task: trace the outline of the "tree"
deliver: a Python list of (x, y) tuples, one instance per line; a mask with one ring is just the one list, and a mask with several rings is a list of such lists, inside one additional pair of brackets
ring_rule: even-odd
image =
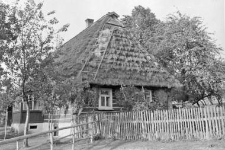
[(224, 79), (224, 74), (223, 76), (225, 70), (224, 65), (219, 55), (221, 48), (217, 47), (214, 43), (206, 29), (202, 24), (201, 18), (197, 17), (192, 18), (177, 12), (177, 15), (171, 15), (163, 27), (158, 29), (162, 32), (157, 32), (156, 37), (154, 38), (158, 39), (159, 44), (155, 47), (158, 51), (156, 55), (160, 62), (164, 64), (165, 67), (169, 69), (171, 73), (175, 75), (180, 80), (183, 85), (183, 91), (185, 91), (187, 95), (186, 98), (194, 104), (205, 98), (211, 98), (212, 96), (216, 96), (220, 103), (221, 97), (222, 83)]
[[(3, 3), (0, 3), (0, 107), (1, 105), (0, 109), (2, 109), (5, 113), (5, 133), (4, 140), (6, 137), (6, 132), (7, 134), (6, 128), (7, 130), (8, 108), (10, 106), (12, 106), (14, 100), (13, 99), (13, 91), (14, 89), (12, 87), (11, 80), (7, 77), (7, 73), (2, 66), (3, 58), (4, 53), (7, 47), (7, 45), (11, 43), (10, 41), (16, 40), (12, 33), (13, 29), (13, 28), (9, 22), (11, 22), (8, 20), (12, 20), (11, 16), (8, 14), (10, 14), (12, 10), (8, 7), (10, 6)], [(8, 18), (5, 17), (8, 16)]]
[(124, 109), (128, 111), (137, 110), (147, 110), (148, 108), (148, 104), (145, 100), (144, 92), (141, 90), (133, 86), (126, 86), (128, 87), (121, 86), (120, 90), (118, 92), (117, 90), (115, 94), (117, 102), (117, 103), (124, 107)]
[[(44, 62), (54, 50), (56, 46), (55, 40), (58, 34), (67, 30), (68, 25), (64, 25), (63, 27), (56, 31), (54, 26), (59, 22), (55, 17), (51, 17), (47, 20), (43, 14), (42, 9), (43, 3), (38, 3), (37, 5), (34, 1), (30, 0), (22, 4), (18, 3), (14, 6), (10, 7), (10, 12), (6, 17), (11, 27), (13, 27), (12, 34), (17, 38), (11, 39), (7, 39), (5, 43), (3, 59), (4, 62), (7, 67), (8, 75), (12, 82), (12, 84), (17, 90), (18, 96), (22, 97), (22, 102), (25, 104), (27, 113), (26, 114), (26, 118), (24, 130), (24, 135), (27, 135), (30, 113), (29, 102), (30, 92), (32, 92), (32, 95), (40, 95), (39, 88), (34, 88), (40, 85), (41, 80), (40, 76), (43, 75), (43, 66), (48, 65)], [(24, 141), (24, 146), (27, 147), (28, 145), (28, 141), (26, 138)], [(47, 14), (49, 15), (53, 15), (54, 11)]]
[(2, 3), (0, 3), (0, 39), (2, 44), (3, 40), (14, 40), (15, 38), (12, 34), (13, 26), (9, 23), (10, 21), (8, 20), (11, 20), (12, 22), (13, 18), (8, 14), (12, 13), (11, 11), (14, 9), (10, 9), (10, 6), (6, 4)]
[[(221, 92), (223, 89), (223, 85), (225, 69), (224, 63), (219, 54), (220, 54), (221, 48), (217, 47), (214, 42), (207, 30), (203, 25), (203, 23), (199, 17), (190, 17), (177, 12), (178, 13), (169, 16), (165, 22), (159, 21), (151, 24), (155, 26), (145, 26), (141, 25), (135, 26), (132, 24), (138, 24), (135, 15), (130, 16), (125, 18), (127, 26), (131, 26), (140, 32), (142, 32), (142, 38), (143, 40), (139, 43), (151, 53), (154, 54), (158, 61), (173, 75), (180, 81), (183, 85), (182, 89), (180, 89), (185, 96), (182, 96), (182, 100), (186, 101), (190, 101), (194, 104), (198, 104), (199, 101), (207, 97), (207, 98), (216, 97), (221, 103)], [(142, 14), (142, 16), (150, 16), (146, 11), (142, 11), (145, 15)], [(133, 11), (134, 12), (138, 9), (135, 7)]]
[[(124, 16), (124, 18), (122, 18), (122, 21), (126, 28), (132, 32), (135, 34), (133, 34), (143, 47), (147, 48), (147, 40), (146, 38), (152, 37), (152, 36), (156, 29), (156, 25), (157, 27), (161, 22), (161, 21), (157, 19), (155, 15), (149, 8), (145, 8), (139, 5), (140, 6), (136, 6), (132, 11), (132, 15), (130, 16)], [(147, 30), (147, 34), (146, 32)]]
[(6, 139), (7, 131), (8, 114), (8, 107), (11, 106), (12, 106), (14, 100), (13, 99), (12, 94), (11, 92), (13, 91), (6, 90), (5, 92), (1, 92), (0, 95), (0, 100), (1, 108), (5, 113), (5, 134), (4, 139)]

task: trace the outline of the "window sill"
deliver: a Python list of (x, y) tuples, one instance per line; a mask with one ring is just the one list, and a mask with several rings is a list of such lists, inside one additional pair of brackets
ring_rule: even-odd
[(99, 107), (98, 110), (115, 110), (111, 107), (107, 108), (103, 107)]

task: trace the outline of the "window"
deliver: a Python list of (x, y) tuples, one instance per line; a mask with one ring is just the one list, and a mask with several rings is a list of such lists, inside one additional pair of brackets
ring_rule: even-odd
[(37, 129), (37, 125), (32, 125), (31, 124), (30, 129)]
[(99, 109), (112, 109), (112, 90), (110, 89), (100, 89), (99, 94)]
[[(34, 100), (34, 98), (31, 99), (33, 100), (29, 100), (28, 103), (28, 105), (31, 111), (32, 110), (41, 110), (40, 103), (38, 101)], [(23, 110), (26, 110), (26, 106), (24, 102), (23, 105)]]
[(145, 90), (145, 100), (146, 98), (147, 102), (149, 102), (149, 103), (153, 101), (152, 98), (152, 91), (150, 90)]

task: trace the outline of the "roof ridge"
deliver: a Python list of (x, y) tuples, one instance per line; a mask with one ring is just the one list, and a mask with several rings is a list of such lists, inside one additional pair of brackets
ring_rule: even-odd
[[(85, 63), (77, 75), (77, 79), (78, 78), (86, 65), (87, 62), (89, 61), (90, 57), (87, 57), (85, 61)], [(104, 28), (104, 25), (105, 23), (106, 22), (109, 20), (109, 18), (104, 18), (106, 19), (102, 21), (104, 21), (105, 21), (105, 22), (103, 22), (103, 25), (98, 28), (99, 29), (95, 31), (95, 33), (98, 32), (103, 28)], [(84, 52), (85, 53), (87, 49), (85, 49)], [(104, 17), (100, 18), (103, 19), (103, 18)], [(105, 16), (106, 16), (106, 15), (105, 14)], [(100, 19), (99, 18), (99, 20), (100, 20)]]
[[(171, 87), (178, 86), (178, 82), (163, 66), (159, 64), (155, 64), (156, 58), (146, 48), (141, 46), (137, 39), (134, 35), (135, 34), (125, 28), (119, 28), (114, 25), (108, 24), (109, 20), (114, 19), (118, 20), (114, 13), (108, 13), (103, 16), (92, 24), (91, 26), (86, 28), (77, 35), (65, 43), (62, 47), (62, 55), (56, 60), (61, 62), (60, 67), (58, 67), (58, 71), (62, 73), (63, 76), (72, 77), (79, 76), (82, 70), (86, 70), (84, 74), (81, 77), (82, 81), (86, 81), (91, 84), (111, 85), (128, 84), (148, 86), (167, 87)], [(110, 37), (99, 39), (102, 31), (106, 36), (108, 32), (104, 29), (113, 30), (119, 30), (115, 32), (113, 31)], [(98, 57), (98, 52), (105, 49), (105, 54)], [(96, 73), (97, 71), (97, 77), (93, 78)], [(107, 41), (110, 42), (106, 45), (104, 45)], [(99, 48), (99, 42), (101, 45)], [(85, 61), (86, 65), (83, 65)], [(95, 50), (98, 48), (99, 51)], [(87, 66), (86, 69), (83, 67)]]

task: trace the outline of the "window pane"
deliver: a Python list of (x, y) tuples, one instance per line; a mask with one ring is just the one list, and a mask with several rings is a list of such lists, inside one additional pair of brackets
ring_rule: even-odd
[(110, 105), (110, 97), (106, 97), (106, 106), (109, 107)]
[(149, 101), (152, 102), (153, 101), (152, 98), (152, 92), (153, 91), (149, 90)]
[(107, 90), (101, 90), (101, 95), (109, 95), (109, 91)]
[(101, 106), (105, 106), (105, 97), (101, 97)]
[(148, 102), (152, 102), (152, 94), (151, 90), (145, 90), (145, 98), (147, 101)]

